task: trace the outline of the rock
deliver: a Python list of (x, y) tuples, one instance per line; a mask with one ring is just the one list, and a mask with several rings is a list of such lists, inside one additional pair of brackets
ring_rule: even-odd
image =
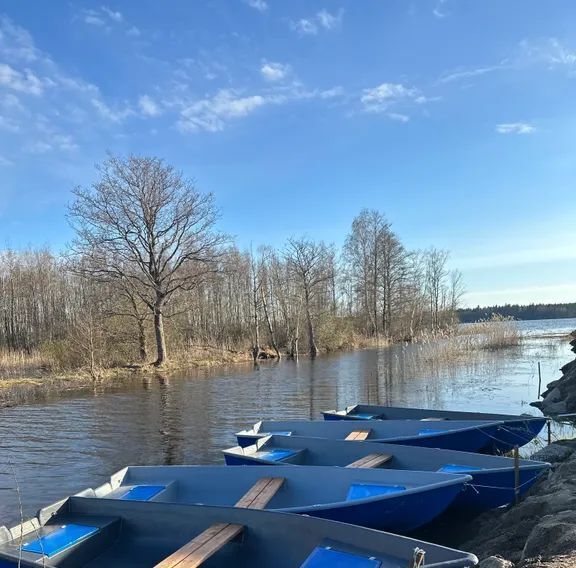
[(555, 386), (546, 396), (545, 398), (545, 402), (546, 404), (551, 403), (556, 403), (562, 400), (562, 394), (559, 386)]
[(556, 402), (550, 403), (547, 402), (547, 399), (544, 399), (537, 408), (540, 408), (544, 414), (549, 415), (553, 415), (567, 413), (567, 406), (565, 401)]
[(491, 556), (479, 562), (479, 568), (513, 568), (513, 563), (498, 556)]
[(560, 371), (565, 374), (566, 374), (570, 372), (575, 369), (576, 369), (576, 359), (566, 364), (562, 367), (561, 366)]
[(568, 457), (573, 451), (571, 448), (565, 446), (554, 444), (552, 444), (539, 450), (530, 456), (531, 460), (543, 461), (551, 463), (555, 463), (567, 459)]
[(522, 559), (532, 558), (538, 556), (549, 558), (558, 555), (570, 553), (576, 551), (576, 511), (566, 510), (555, 514), (544, 517), (534, 528), (530, 534), (522, 552)]

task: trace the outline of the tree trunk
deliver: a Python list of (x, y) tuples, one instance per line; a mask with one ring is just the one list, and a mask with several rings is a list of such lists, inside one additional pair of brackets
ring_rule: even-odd
[(157, 358), (154, 364), (159, 367), (166, 363), (167, 357), (165, 338), (163, 321), (162, 304), (161, 300), (156, 303), (154, 307), (154, 326), (157, 351)]
[(306, 288), (305, 293), (305, 305), (307, 321), (308, 327), (309, 341), (309, 345), (310, 357), (315, 358), (318, 352), (315, 340), (314, 328), (310, 311), (310, 305), (309, 292)]
[(148, 357), (146, 336), (144, 323), (144, 319), (139, 318), (137, 321), (138, 327), (139, 354), (140, 360), (144, 363)]
[(263, 288), (261, 288), (261, 296), (262, 304), (266, 320), (272, 346), (276, 354), (278, 360), (281, 360), (281, 355), (278, 347), (272, 322), (270, 318), (267, 304)]

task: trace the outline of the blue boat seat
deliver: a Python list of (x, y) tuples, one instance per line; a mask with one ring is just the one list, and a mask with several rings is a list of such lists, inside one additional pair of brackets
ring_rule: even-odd
[(451, 464), (447, 464), (436, 470), (439, 472), (454, 473), (458, 473), (466, 471), (472, 471), (481, 470), (481, 467), (466, 465)]
[(71, 547), (101, 530), (98, 527), (75, 524), (60, 525), (60, 527), (48, 534), (34, 540), (26, 543), (22, 546), (22, 550), (51, 557)]
[(382, 485), (372, 484), (354, 483), (350, 485), (346, 499), (347, 501), (361, 499), (406, 491), (406, 487), (399, 485)]
[(124, 493), (117, 498), (122, 500), (137, 501), (147, 501), (149, 500), (161, 492), (165, 490), (166, 486), (164, 485), (134, 485)]
[(271, 431), (267, 432), (260, 432), (258, 433), (264, 436), (278, 435), (285, 436), (291, 436), (293, 432), (289, 431)]
[(300, 450), (295, 450), (279, 448), (271, 448), (255, 452), (252, 456), (259, 458), (271, 461), (280, 461), (289, 457), (296, 455)]
[(367, 557), (340, 551), (327, 547), (316, 547), (300, 568), (381, 568), (383, 562), (373, 557)]

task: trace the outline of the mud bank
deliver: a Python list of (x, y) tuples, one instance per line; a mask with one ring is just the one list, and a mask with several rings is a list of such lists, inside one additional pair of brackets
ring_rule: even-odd
[(551, 462), (552, 468), (519, 504), (507, 509), (492, 510), (474, 520), (469, 534), (475, 535), (458, 547), (476, 554), (481, 561), (480, 568), (576, 568), (576, 440), (567, 440), (555, 443), (535, 453), (531, 458)]

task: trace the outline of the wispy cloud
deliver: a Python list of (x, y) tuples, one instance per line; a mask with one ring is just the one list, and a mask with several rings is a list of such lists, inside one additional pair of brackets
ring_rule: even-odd
[(537, 129), (532, 125), (527, 123), (519, 122), (514, 123), (504, 123), (496, 125), (496, 132), (503, 134), (529, 134), (533, 133)]
[(24, 69), (23, 71), (19, 71), (4, 63), (0, 63), (0, 85), (19, 92), (35, 95), (41, 95), (44, 90), (45, 85), (50, 83), (46, 80), (43, 80), (38, 77), (29, 69)]
[(102, 6), (97, 9), (86, 9), (81, 11), (79, 17), (86, 24), (109, 29), (110, 24), (117, 24), (122, 23), (124, 18), (121, 12), (112, 10), (106, 6)]
[(460, 68), (445, 74), (437, 81), (440, 83), (449, 83), (474, 78), (509, 68), (508, 61), (504, 61), (496, 65), (473, 68)]
[(261, 67), (260, 71), (264, 79), (268, 81), (273, 82), (280, 81), (286, 78), (290, 72), (290, 66), (286, 64), (282, 64), (277, 62), (264, 62)]
[(441, 19), (442, 19), (448, 16), (448, 14), (445, 10), (447, 2), (447, 0), (437, 0), (434, 7), (432, 12), (435, 17)]
[(341, 9), (335, 13), (331, 13), (325, 10), (322, 10), (318, 12), (313, 16), (290, 22), (291, 28), (299, 34), (302, 35), (317, 35), (321, 30), (330, 31), (338, 29), (341, 25), (344, 13), (343, 9)]
[(28, 62), (29, 63), (37, 60), (39, 54), (29, 33), (22, 28), (13, 24), (8, 18), (0, 16), (0, 53), (2, 57), (10, 61), (15, 60)]
[(224, 130), (232, 121), (249, 116), (266, 106), (279, 106), (300, 101), (333, 99), (342, 96), (343, 92), (340, 88), (321, 90), (308, 90), (297, 84), (281, 87), (276, 87), (259, 92), (250, 94), (237, 89), (220, 89), (213, 95), (199, 100), (195, 99), (178, 99), (170, 103), (170, 106), (174, 106), (180, 109), (180, 114), (177, 126), (182, 132), (201, 131), (216, 132)]
[(214, 96), (193, 102), (182, 109), (178, 126), (183, 131), (204, 130), (212, 132), (221, 131), (229, 120), (244, 117), (261, 107), (272, 102), (269, 98), (259, 95), (242, 96), (237, 91), (229, 89), (221, 89)]
[(119, 23), (123, 21), (123, 16), (121, 12), (117, 11), (115, 11), (105, 6), (102, 6), (101, 9), (102, 12), (107, 15), (109, 19)]
[(107, 6), (103, 5), (98, 8), (85, 9), (80, 11), (76, 17), (78, 19), (89, 25), (99, 28), (109, 34), (114, 29), (122, 31), (129, 37), (139, 37), (142, 31), (137, 27), (127, 22), (122, 12), (112, 9)]
[(386, 113), (394, 104), (405, 102), (413, 102), (421, 104), (427, 100), (418, 89), (395, 83), (384, 83), (374, 88), (364, 89), (360, 99), (364, 109), (366, 112), (381, 113)]
[(541, 63), (546, 65), (550, 68), (566, 68), (571, 71), (576, 70), (576, 50), (567, 46), (558, 39), (553, 38), (543, 38), (536, 40), (523, 40), (520, 44), (520, 56), (521, 62), (534, 63)]
[(159, 106), (153, 98), (148, 95), (144, 95), (139, 98), (138, 105), (142, 113), (146, 116), (155, 117), (160, 115), (162, 111)]
[(244, 0), (245, 3), (252, 8), (262, 13), (266, 12), (268, 8), (268, 3), (264, 0)]

